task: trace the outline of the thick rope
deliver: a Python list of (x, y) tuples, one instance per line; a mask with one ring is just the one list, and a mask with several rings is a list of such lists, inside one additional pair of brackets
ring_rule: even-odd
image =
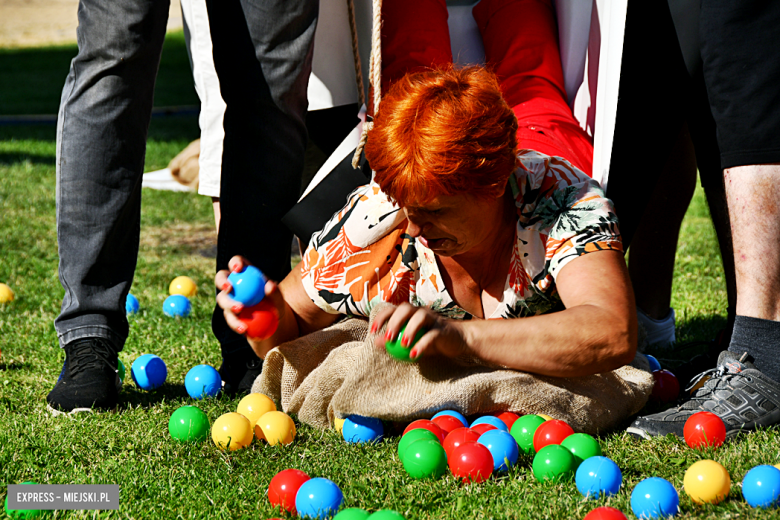
[(352, 46), (354, 63), (358, 96), (358, 103), (360, 107), (365, 103), (365, 96), (361, 62), (358, 43), (358, 37), (354, 7), (354, 0), (347, 0), (349, 23), (352, 39)]
[(371, 78), (371, 82), (373, 85), (373, 113), (375, 116), (378, 112), (381, 99), (381, 71), (382, 63), (381, 40), (381, 33), (382, 21), (381, 16), (382, 0), (373, 0), (372, 4), (373, 10), (372, 43), (370, 72)]
[[(373, 112), (374, 116), (378, 113), (379, 105), (381, 101), (381, 29), (382, 23), (381, 16), (382, 0), (372, 0), (373, 17), (372, 18), (372, 46), (370, 58), (370, 69), (369, 73), (370, 83), (373, 87)], [(368, 137), (368, 132), (373, 128), (373, 122), (365, 121), (363, 125), (363, 131), (352, 161), (353, 168), (358, 168), (360, 158)]]

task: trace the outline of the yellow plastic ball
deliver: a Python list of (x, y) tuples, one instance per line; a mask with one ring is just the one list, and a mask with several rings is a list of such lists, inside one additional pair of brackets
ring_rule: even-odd
[(252, 429), (247, 418), (239, 413), (232, 412), (221, 415), (215, 422), (212, 427), (212, 439), (216, 446), (224, 450), (234, 451), (249, 446), (253, 440)]
[(537, 415), (540, 417), (541, 417), (547, 421), (553, 420), (554, 419), (550, 416), (545, 414), (538, 413), (540, 414), (535, 414)]
[(3, 283), (0, 283), (0, 303), (7, 303), (13, 301), (15, 297), (15, 295), (11, 288), (7, 285)]
[(169, 290), (170, 295), (182, 295), (188, 298), (194, 297), (197, 292), (197, 287), (194, 281), (190, 277), (184, 276), (178, 276), (170, 283)]
[[(260, 439), (266, 440), (268, 444), (273, 446), (281, 443), (285, 445), (292, 443), (296, 435), (296, 428), (292, 419), (286, 414), (280, 411), (271, 411), (263, 415), (258, 421), (255, 427), (255, 435)], [(260, 428), (262, 437), (258, 435), (257, 429)]]
[(341, 433), (343, 429), (343, 425), (345, 421), (345, 419), (335, 418), (334, 421), (334, 426), (336, 430), (340, 433)]
[(730, 490), (731, 480), (727, 470), (720, 464), (712, 460), (701, 460), (690, 466), (686, 472), (684, 478), (684, 488), (687, 493), (695, 503), (700, 504), (708, 503), (717, 504), (726, 498)]
[(257, 393), (250, 393), (241, 400), (238, 405), (237, 412), (248, 419), (252, 428), (254, 428), (259, 418), (268, 412), (277, 410), (275, 404), (270, 398), (263, 394)]
[(776, 464), (776, 465), (773, 466), (780, 470), (780, 464)]

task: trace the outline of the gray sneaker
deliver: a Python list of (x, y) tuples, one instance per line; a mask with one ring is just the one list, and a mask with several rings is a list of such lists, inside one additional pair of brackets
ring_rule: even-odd
[(758, 427), (767, 427), (780, 423), (780, 385), (763, 374), (748, 360), (747, 352), (740, 358), (728, 351), (724, 351), (719, 355), (717, 368), (706, 371), (692, 380), (690, 388), (695, 388), (703, 382), (701, 386), (693, 392), (690, 398), (677, 406), (655, 414), (637, 418), (627, 430), (629, 434), (645, 439), (656, 436), (664, 436), (671, 433), (683, 439), (684, 424), (690, 416), (699, 411), (708, 411), (716, 414), (724, 421), (728, 439), (736, 436), (739, 432), (752, 430)]

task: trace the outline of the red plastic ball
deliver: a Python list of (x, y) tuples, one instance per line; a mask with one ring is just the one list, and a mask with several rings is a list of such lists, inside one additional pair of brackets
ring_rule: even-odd
[(705, 411), (694, 413), (686, 422), (684, 428), (684, 437), (686, 442), (690, 447), (695, 449), (708, 446), (718, 447), (724, 443), (726, 438), (726, 428), (724, 422), (720, 417), (713, 413)]
[(573, 429), (565, 422), (561, 420), (549, 420), (539, 425), (534, 435), (533, 443), (536, 453), (542, 448), (548, 445), (555, 444), (560, 444), (567, 437), (575, 433)]
[(425, 419), (420, 419), (413, 422), (407, 426), (403, 433), (403, 436), (410, 431), (416, 429), (421, 428), (429, 430), (433, 433), (439, 438), (440, 442), (443, 442), (445, 438), (445, 434), (439, 426), (435, 423), (429, 420)]
[(457, 418), (453, 416), (449, 415), (441, 415), (434, 418), (431, 421), (440, 427), (444, 433), (446, 439), (447, 435), (451, 432), (456, 429), (463, 428), (463, 423)]
[(496, 417), (503, 421), (507, 426), (510, 432), (514, 423), (519, 417), (519, 415), (508, 411), (492, 414)]
[(450, 432), (445, 439), (443, 446), (447, 454), (448, 458), (452, 457), (455, 449), (468, 442), (477, 442), (481, 434), (470, 428), (461, 427)]
[(628, 520), (624, 513), (617, 509), (610, 507), (606, 506), (602, 506), (593, 510), (585, 516), (583, 520)]
[(466, 442), (454, 450), (451, 457), (448, 457), (448, 464), (454, 476), (467, 482), (472, 482), (479, 483), (489, 478), (492, 473), (494, 464), (493, 458), (488, 448), (483, 445), (476, 442)]
[(274, 305), (267, 299), (263, 299), (261, 302), (253, 306), (242, 309), (237, 318), (246, 325), (247, 329), (246, 333), (249, 338), (258, 339), (266, 339), (275, 333), (279, 323), (279, 317), (278, 312)]
[(488, 431), (492, 430), (497, 429), (496, 427), (490, 424), (485, 423), (481, 423), (470, 427), (472, 430), (477, 431), (480, 435)]
[(276, 474), (270, 481), (267, 494), (271, 505), (296, 514), (295, 501), (298, 490), (310, 478), (305, 472), (295, 469), (286, 469)]
[(679, 383), (675, 375), (666, 369), (652, 372), (655, 381), (650, 398), (651, 401), (663, 403), (667, 403), (677, 399), (679, 392)]

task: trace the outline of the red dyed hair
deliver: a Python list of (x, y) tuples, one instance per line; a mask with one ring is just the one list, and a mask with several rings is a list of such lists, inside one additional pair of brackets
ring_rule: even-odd
[(502, 96), (496, 76), (482, 67), (474, 66), (463, 68), (449, 67), (409, 74), (394, 84), (383, 98), (365, 148), (366, 157), (375, 173), (375, 179), (384, 193), (401, 206), (428, 204), (437, 196), (449, 196), (466, 193), (485, 198), (498, 197), (504, 192), (509, 176), (517, 166), (517, 119)]

